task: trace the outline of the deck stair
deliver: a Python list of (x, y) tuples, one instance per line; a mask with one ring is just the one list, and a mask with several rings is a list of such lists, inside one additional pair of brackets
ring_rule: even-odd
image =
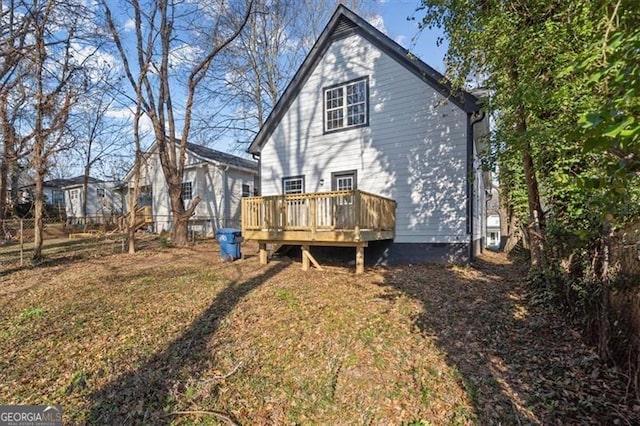
[[(152, 208), (151, 206), (144, 206), (137, 209), (135, 214), (136, 218), (134, 228), (136, 231), (153, 224), (154, 223), (153, 219)], [(130, 214), (127, 214), (119, 216), (118, 221), (118, 226), (119, 230), (124, 231), (128, 228), (130, 218)]]

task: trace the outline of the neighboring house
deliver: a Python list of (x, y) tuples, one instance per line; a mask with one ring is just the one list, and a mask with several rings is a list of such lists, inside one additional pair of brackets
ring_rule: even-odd
[[(65, 211), (65, 205), (64, 186), (71, 183), (70, 179), (60, 178), (48, 180), (43, 182), (43, 191), (45, 206), (55, 214), (62, 213)], [(35, 186), (34, 182), (29, 184), (20, 186), (18, 192), (17, 205), (27, 205), (33, 202)], [(31, 180), (28, 176), (27, 180)]]
[[(257, 162), (188, 142), (182, 188), (182, 197), (187, 209), (193, 199), (198, 194), (201, 198), (190, 221), (190, 229), (211, 236), (218, 227), (240, 227), (240, 199), (254, 194), (258, 172)], [(136, 204), (138, 209), (151, 206), (152, 223), (150, 227), (154, 232), (171, 231), (172, 227), (171, 207), (167, 186), (155, 144), (145, 155), (145, 161), (141, 171), (140, 195)], [(134, 174), (132, 169), (125, 178), (124, 199), (128, 210), (129, 201), (128, 192), (132, 190), (134, 183)]]
[(120, 192), (116, 191), (117, 184), (113, 182), (109, 182), (97, 179), (92, 177), (88, 177), (86, 196), (87, 201), (86, 206), (86, 215), (83, 214), (84, 186), (84, 176), (77, 176), (77, 177), (66, 179), (67, 183), (63, 186), (67, 220), (68, 224), (107, 223), (115, 223), (118, 215), (122, 214), (122, 197)]
[(490, 196), (487, 197), (486, 230), (486, 247), (494, 249), (499, 249), (501, 242), (500, 224), (499, 205), (499, 190), (493, 187), (490, 192)]
[[(483, 140), (488, 131), (488, 118), (480, 110), (477, 97), (465, 92), (453, 92), (443, 76), (344, 6), (340, 5), (251, 145), (249, 152), (259, 157), (262, 206), (245, 204), (258, 213), (247, 213), (246, 236), (261, 243), (261, 260), (266, 260), (267, 244), (292, 242), (303, 246), (303, 260), (309, 246), (351, 245), (357, 249), (356, 260), (361, 259), (367, 246), (368, 261), (398, 263), (433, 261), (466, 261), (482, 250), (485, 231), (485, 190), (491, 178), (481, 170), (477, 155), (484, 150)], [(387, 214), (395, 223), (389, 234), (387, 227), (376, 222), (369, 233), (363, 232), (362, 223), (356, 223), (352, 229), (338, 232), (345, 200), (335, 200), (321, 213), (321, 195), (312, 203), (301, 197), (299, 201), (287, 201), (280, 211), (298, 211), (297, 216), (270, 220), (269, 206), (277, 201), (274, 195), (312, 193), (355, 189), (396, 200), (395, 216)], [(347, 200), (357, 208), (354, 218), (363, 215), (366, 193), (358, 203)], [(322, 219), (335, 234), (322, 236), (319, 223)], [(370, 217), (380, 214), (366, 206)], [(313, 224), (306, 223), (306, 217), (313, 217)]]

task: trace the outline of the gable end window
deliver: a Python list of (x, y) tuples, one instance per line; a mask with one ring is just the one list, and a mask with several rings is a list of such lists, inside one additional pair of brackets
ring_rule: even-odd
[(285, 195), (290, 194), (299, 194), (304, 193), (305, 187), (304, 176), (296, 176), (294, 177), (286, 177), (282, 179), (283, 188), (283, 192)]
[(369, 102), (368, 77), (354, 80), (324, 89), (324, 128), (325, 132), (331, 132), (356, 127), (364, 126), (368, 125), (369, 111)]
[(192, 198), (192, 182), (184, 182), (182, 183), (181, 192), (181, 196), (182, 200), (191, 200)]

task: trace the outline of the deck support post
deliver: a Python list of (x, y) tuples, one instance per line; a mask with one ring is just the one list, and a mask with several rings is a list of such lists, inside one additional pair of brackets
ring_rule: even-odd
[(310, 253), (309, 251), (310, 249), (308, 245), (302, 245), (302, 270), (304, 271), (308, 271), (310, 266)]
[(356, 246), (356, 274), (360, 274), (364, 273), (364, 245), (360, 244)]
[(267, 264), (268, 260), (266, 243), (259, 243), (259, 256), (260, 264), (265, 265)]

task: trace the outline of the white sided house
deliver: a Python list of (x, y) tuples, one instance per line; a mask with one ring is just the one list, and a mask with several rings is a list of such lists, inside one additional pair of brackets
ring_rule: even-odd
[[(441, 75), (347, 8), (340, 5), (250, 147), (249, 152), (259, 157), (261, 199), (245, 203), (243, 235), (262, 244), (275, 243), (303, 245), (303, 262), (306, 250), (313, 246), (356, 246), (356, 263), (361, 261), (362, 247), (366, 247), (367, 262), (386, 263), (404, 263), (434, 261), (467, 261), (482, 249), (485, 232), (485, 187), (488, 177), (481, 170), (477, 156), (483, 149), (481, 141), (488, 132), (488, 120), (480, 110), (477, 97), (465, 92), (454, 92)], [(283, 198), (285, 217), (273, 218), (268, 210), (276, 195)], [(340, 224), (346, 204), (353, 205), (351, 229)], [(389, 211), (389, 200), (395, 201), (395, 214)], [(291, 217), (291, 210), (296, 210), (297, 218)]]
[[(187, 143), (186, 157), (182, 188), (182, 197), (185, 207), (189, 207), (192, 200), (198, 195), (202, 198), (189, 222), (190, 229), (211, 237), (216, 229), (223, 227), (239, 227), (241, 198), (253, 195), (258, 173), (258, 166), (256, 162), (193, 143)], [(153, 145), (147, 153), (141, 170), (140, 193), (136, 206), (148, 220), (140, 220), (140, 226), (157, 233), (165, 231), (170, 232), (173, 225), (170, 200), (156, 145)], [(124, 197), (128, 212), (129, 200), (128, 194), (134, 187), (134, 174), (132, 169), (125, 178)]]
[(96, 224), (108, 224), (115, 223), (118, 216), (122, 214), (122, 200), (121, 195), (116, 189), (116, 183), (104, 181), (89, 176), (87, 180), (86, 203), (86, 215), (83, 211), (83, 204), (85, 195), (84, 186), (84, 176), (79, 176), (65, 180), (66, 182), (63, 188), (64, 194), (67, 223), (75, 225)]

